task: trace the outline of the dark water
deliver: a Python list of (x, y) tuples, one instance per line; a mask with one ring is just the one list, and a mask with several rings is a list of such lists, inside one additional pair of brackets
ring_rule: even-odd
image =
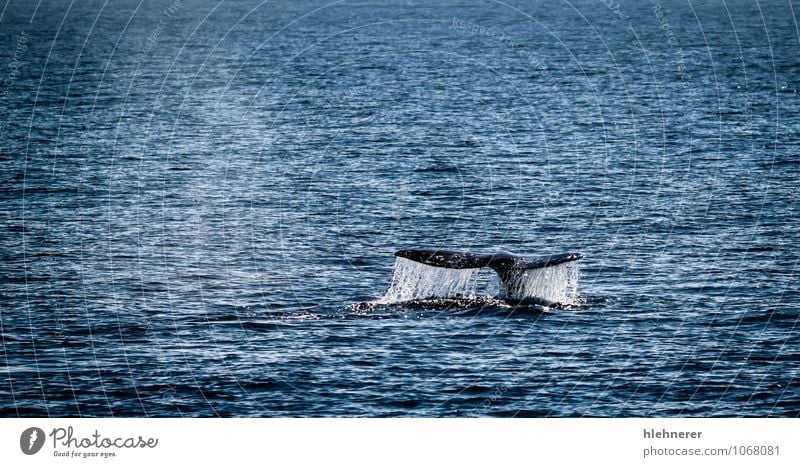
[[(2, 114), (0, 220), (0, 416), (798, 416), (800, 412), (800, 137), (800, 38), (796, 1), (534, 2), (510, 1), (381, 2), (9, 1), (0, 6), (0, 110)], [(495, 304), (363, 307), (348, 305), (381, 297), (391, 278), (394, 250), (416, 246), (539, 254), (581, 251), (583, 307), (544, 312)]]

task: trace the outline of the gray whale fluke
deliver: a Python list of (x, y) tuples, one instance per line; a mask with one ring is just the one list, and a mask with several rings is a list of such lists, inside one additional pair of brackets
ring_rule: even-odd
[(394, 255), (400, 257), (431, 266), (455, 269), (463, 269), (489, 267), (497, 271), (520, 270), (527, 270), (559, 265), (567, 262), (579, 260), (584, 256), (580, 253), (567, 253), (555, 255), (536, 257), (525, 257), (506, 253), (488, 254), (482, 255), (465, 252), (457, 252), (445, 250), (419, 249), (409, 249), (396, 251)]
[(547, 256), (533, 257), (518, 256), (506, 252), (491, 254), (478, 254), (445, 250), (423, 249), (406, 249), (395, 252), (395, 256), (403, 258), (430, 266), (453, 269), (475, 269), (489, 267), (497, 273), (509, 296), (513, 297), (521, 294), (524, 282), (522, 278), (526, 271), (559, 265), (581, 259), (584, 255), (574, 252)]

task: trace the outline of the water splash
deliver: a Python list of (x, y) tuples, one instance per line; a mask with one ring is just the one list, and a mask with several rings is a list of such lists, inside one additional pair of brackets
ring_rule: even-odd
[(503, 298), (515, 300), (538, 300), (546, 304), (576, 305), (580, 303), (580, 298), (578, 291), (580, 276), (580, 271), (575, 261), (554, 266), (521, 271), (512, 275), (506, 282), (502, 291)]
[(403, 258), (397, 257), (394, 268), (394, 272), (390, 287), (380, 302), (385, 303), (393, 303), (435, 298), (470, 298), (476, 296), (476, 286), (479, 269), (453, 269), (430, 266)]

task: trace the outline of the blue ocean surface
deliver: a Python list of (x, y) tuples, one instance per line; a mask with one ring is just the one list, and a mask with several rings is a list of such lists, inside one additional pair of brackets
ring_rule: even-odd
[[(37, 1), (9, 0), (0, 8), (0, 416), (203, 417), (343, 416), (530, 417), (800, 416), (800, 34), (797, 1), (574, 0), (552, 1), (227, 1), (207, 0)], [(487, 253), (502, 251), (534, 256), (581, 251), (579, 300), (569, 306), (547, 308), (510, 305), (493, 299), (421, 303), (380, 303), (392, 280), (395, 250), (418, 247)]]

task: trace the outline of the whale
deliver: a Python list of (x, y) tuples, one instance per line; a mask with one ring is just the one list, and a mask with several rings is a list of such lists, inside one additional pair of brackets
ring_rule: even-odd
[(497, 271), (520, 270), (528, 270), (559, 265), (565, 263), (578, 260), (583, 258), (583, 254), (574, 252), (554, 255), (535, 257), (518, 256), (510, 253), (504, 252), (492, 254), (477, 254), (445, 250), (427, 249), (406, 249), (397, 251), (393, 255), (431, 266), (455, 269), (467, 269), (489, 267)]
[[(490, 268), (497, 273), (506, 290), (509, 300), (520, 295), (521, 289), (524, 283), (523, 277), (527, 271), (551, 267), (583, 259), (583, 254), (574, 252), (534, 257), (517, 255), (506, 252), (501, 252), (489, 254), (480, 254), (447, 250), (433, 249), (403, 249), (395, 252), (395, 256), (433, 267), (453, 269), (469, 269)], [(538, 300), (533, 296), (534, 301)]]

